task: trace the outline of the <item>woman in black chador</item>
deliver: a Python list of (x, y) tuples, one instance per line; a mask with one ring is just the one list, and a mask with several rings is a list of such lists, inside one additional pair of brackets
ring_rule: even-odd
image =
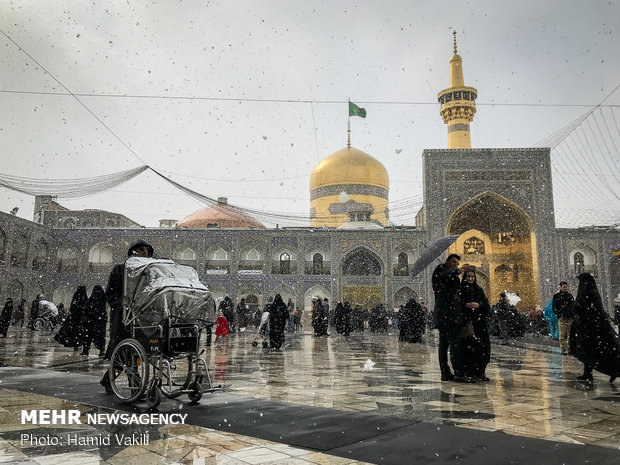
[(462, 360), (466, 376), (472, 377), (482, 381), (489, 381), (485, 374), (486, 367), (490, 360), (490, 353), (491, 345), (487, 321), (490, 309), (487, 297), (485, 295), (483, 290), (477, 283), (475, 270), (468, 270), (463, 274), (460, 291), (461, 293), (461, 301), (466, 321), (473, 323), (474, 334), (462, 338), (461, 347)]
[(83, 341), (83, 350), (82, 355), (89, 355), (89, 350), (92, 342), (99, 351), (102, 358), (105, 354), (105, 341), (107, 320), (106, 301), (105, 293), (103, 289), (99, 284), (94, 287), (88, 302), (87, 311), (85, 311), (82, 317)]
[(345, 302), (343, 306), (342, 313), (342, 320), (343, 332), (345, 336), (349, 336), (351, 331), (351, 320), (352, 310), (349, 302)]
[(571, 342), (573, 352), (578, 359), (584, 363), (584, 372), (578, 379), (584, 381), (593, 381), (592, 370), (594, 369), (609, 376), (612, 383), (620, 373), (620, 339), (613, 329), (608, 315), (604, 310), (601, 298), (593, 276), (589, 273), (583, 273), (578, 276), (579, 285), (574, 305), (576, 317), (571, 330), (574, 336)]
[(88, 308), (88, 298), (85, 285), (81, 285), (77, 289), (73, 296), (69, 311), (69, 315), (65, 320), (61, 328), (53, 338), (58, 342), (66, 347), (73, 347), (77, 351), (79, 345), (83, 344), (84, 334), (82, 326), (82, 319), (84, 314)]
[(341, 334), (344, 333), (344, 329), (343, 314), (344, 308), (342, 302), (338, 302), (334, 311), (334, 325), (336, 329), (337, 334)]
[(270, 311), (269, 332), (270, 344), (272, 348), (278, 349), (284, 344), (284, 331), (289, 315), (287, 307), (280, 294), (276, 294), (273, 300)]
[(13, 311), (13, 301), (11, 298), (7, 298), (4, 306), (0, 314), (0, 337), (6, 337), (8, 329), (10, 325), (11, 318)]
[(401, 310), (399, 313), (399, 340), (402, 341), (412, 343), (417, 343), (421, 341), (425, 328), (425, 317), (423, 309), (412, 297)]

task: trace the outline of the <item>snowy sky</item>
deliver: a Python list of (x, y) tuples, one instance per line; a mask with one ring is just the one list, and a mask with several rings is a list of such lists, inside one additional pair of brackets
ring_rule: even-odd
[[(191, 1), (79, 1), (0, 0), (0, 173), (35, 178), (82, 178), (112, 173), (147, 164), (204, 195), (229, 197), (229, 203), (255, 209), (300, 215), (309, 213), (309, 174), (318, 161), (346, 145), (347, 98), (367, 109), (367, 119), (352, 118), (352, 145), (378, 158), (389, 171), (393, 222), (411, 225), (421, 202), (421, 155), (424, 148), (446, 148), (448, 134), (439, 114), (437, 93), (448, 86), (453, 30), (457, 31), (466, 84), (478, 89), (477, 115), (471, 126), (473, 147), (529, 147), (554, 133), (602, 102), (620, 83), (619, 38), (620, 6), (619, 2), (562, 0), (503, 2), (488, 0), (465, 2), (260, 0), (219, 2)], [(620, 153), (620, 90), (616, 90), (573, 134), (562, 150), (552, 152), (558, 226), (620, 222)], [(121, 213), (146, 226), (156, 226), (161, 218), (179, 219), (203, 206), (148, 171), (111, 191), (59, 202), (72, 209), (99, 208)], [(33, 198), (0, 187), (0, 211), (19, 206), (19, 217), (32, 218)], [(66, 91), (31, 59), (36, 60), (64, 86), (79, 97), (88, 110), (71, 96), (50, 94)]]

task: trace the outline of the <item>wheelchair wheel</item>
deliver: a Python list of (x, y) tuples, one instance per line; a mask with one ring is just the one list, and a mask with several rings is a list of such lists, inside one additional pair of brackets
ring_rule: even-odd
[(133, 403), (143, 395), (147, 385), (149, 376), (149, 364), (147, 355), (143, 346), (136, 339), (127, 339), (120, 342), (115, 349), (110, 360), (110, 368), (109, 368), (111, 387), (116, 397), (124, 403)]
[(33, 323), (33, 329), (37, 331), (41, 331), (46, 325), (46, 321), (42, 318), (37, 318)]
[(196, 403), (199, 402), (203, 395), (202, 384), (201, 386), (200, 382), (196, 381), (191, 386), (192, 392), (188, 393), (188, 397), (192, 403)]
[(162, 399), (162, 393), (159, 387), (154, 385), (146, 392), (146, 402), (149, 408), (153, 409), (157, 407), (161, 403)]

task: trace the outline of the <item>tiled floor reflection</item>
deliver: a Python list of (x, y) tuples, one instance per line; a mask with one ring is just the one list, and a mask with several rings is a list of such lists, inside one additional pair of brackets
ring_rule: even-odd
[[(606, 376), (596, 373), (594, 385), (584, 385), (574, 378), (581, 373), (582, 365), (571, 356), (562, 356), (558, 348), (543, 344), (517, 342), (514, 346), (493, 345), (492, 361), (487, 370), (491, 382), (468, 385), (440, 381), (434, 335), (427, 335), (424, 344), (403, 344), (393, 335), (356, 334), (348, 338), (337, 336), (316, 339), (309, 333), (287, 334), (284, 348), (280, 352), (251, 346), (253, 334), (230, 335), (224, 348), (208, 348), (205, 354), (215, 379), (229, 393), (291, 403), (378, 414), (487, 431), (501, 431), (512, 435), (541, 438), (555, 441), (620, 448), (620, 380), (610, 385)], [(153, 440), (150, 447), (127, 448), (105, 459), (107, 463), (120, 463), (126, 455), (144, 454), (145, 463), (243, 463), (350, 463), (343, 459), (316, 454), (282, 445), (195, 427), (185, 426), (177, 429), (165, 428), (160, 431), (161, 439)], [(44, 368), (97, 375), (105, 369), (95, 353), (87, 358), (55, 344), (49, 335), (12, 330), (7, 340), (0, 340), (0, 365)], [(11, 435), (17, 426), (1, 421), (0, 452), (6, 450), (16, 459), (29, 452), (15, 445)], [(2, 418), (22, 402), (62, 402), (56, 399), (34, 397), (30, 399), (28, 394), (10, 395), (5, 391), (0, 405)], [(365, 371), (364, 365), (370, 358), (374, 363), (373, 369)], [(36, 463), (53, 463), (43, 461), (40, 454)]]

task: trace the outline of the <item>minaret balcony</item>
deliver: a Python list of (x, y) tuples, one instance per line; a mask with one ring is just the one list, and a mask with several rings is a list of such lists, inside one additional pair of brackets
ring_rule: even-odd
[(438, 99), (439, 103), (443, 105), (453, 102), (462, 102), (470, 105), (474, 103), (477, 98), (477, 89), (471, 87), (467, 87), (455, 87), (442, 90), (438, 95)]
[(458, 119), (463, 119), (469, 122), (473, 121), (474, 116), (476, 111), (475, 106), (467, 106), (455, 104), (451, 106), (443, 106), (440, 108), (440, 112), (445, 124)]

